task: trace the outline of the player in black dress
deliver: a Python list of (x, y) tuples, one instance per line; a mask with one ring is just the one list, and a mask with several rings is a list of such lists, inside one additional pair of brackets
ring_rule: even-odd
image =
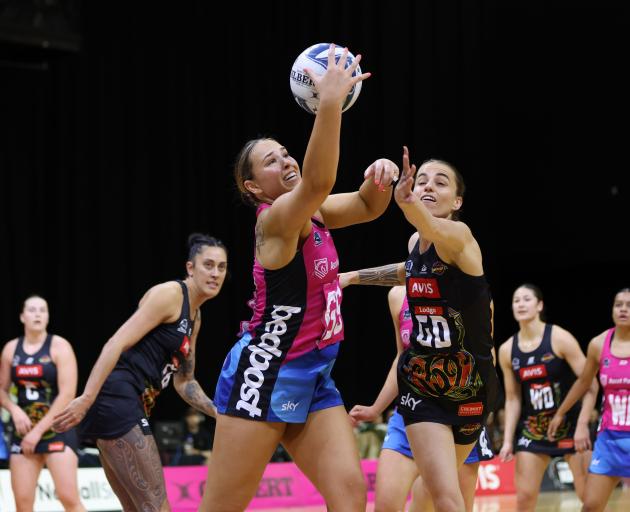
[(82, 439), (96, 442), (107, 478), (125, 510), (169, 510), (161, 463), (157, 447), (151, 432), (148, 419), (158, 394), (167, 386), (173, 376), (175, 389), (186, 402), (207, 415), (215, 416), (215, 408), (194, 377), (195, 347), (201, 323), (199, 307), (220, 292), (227, 270), (227, 254), (224, 244), (212, 237), (194, 234), (189, 237), (189, 256), (186, 265), (188, 276), (183, 280), (164, 282), (149, 289), (142, 298), (136, 311), (106, 343), (90, 374), (83, 393), (55, 418), (54, 429), (63, 431), (79, 423)]
[[(51, 430), (54, 415), (61, 410), (75, 397), (77, 382), (77, 362), (71, 345), (65, 338), (47, 332), (49, 317), (48, 303), (41, 296), (32, 295), (24, 303), (20, 318), (24, 326), (24, 334), (6, 344), (2, 352), (0, 371), (0, 405), (10, 412), (14, 426), (13, 436), (10, 445), (10, 468), (12, 488), (17, 511), (33, 511), (37, 482), (42, 468), (46, 465), (53, 479), (57, 496), (67, 511), (85, 511), (79, 497), (77, 481), (78, 456), (76, 452), (78, 445), (76, 431), (72, 429), (64, 433), (57, 433)], [(17, 402), (13, 401), (9, 395), (12, 383), (17, 391)]]
[(504, 461), (509, 461), (516, 452), (515, 477), (518, 511), (534, 511), (544, 472), (552, 457), (563, 456), (567, 461), (573, 474), (574, 487), (579, 498), (583, 498), (591, 448), (588, 420), (595, 405), (598, 390), (597, 383), (593, 381), (591, 389), (582, 402), (571, 408), (555, 440), (550, 440), (547, 435), (548, 425), (571, 386), (584, 367), (586, 360), (578, 342), (570, 332), (558, 326), (541, 320), (544, 305), (540, 289), (531, 283), (518, 286), (513, 295), (512, 306), (514, 316), (519, 324), (519, 331), (503, 343), (499, 350), (499, 360), (503, 374), (506, 395), (504, 441), (499, 456)]
[(403, 153), (403, 174), (395, 190), (395, 199), (407, 219), (418, 232), (418, 240), (413, 247), (406, 262), (350, 273), (350, 284), (405, 285), (413, 326), (409, 347), (400, 356), (398, 366), (398, 393), (397, 407), (403, 418), (406, 431), (418, 469), (438, 511), (464, 511), (464, 499), (457, 483), (458, 471), (474, 447), (487, 416), (497, 405), (499, 390), (499, 383), (493, 360), (491, 296), (484, 274), (480, 249), (468, 226), (455, 219), (463, 201), (464, 186), (462, 178), (452, 165), (440, 160), (430, 160), (423, 163), (416, 176), (416, 166), (409, 163), (409, 153), (405, 146)]

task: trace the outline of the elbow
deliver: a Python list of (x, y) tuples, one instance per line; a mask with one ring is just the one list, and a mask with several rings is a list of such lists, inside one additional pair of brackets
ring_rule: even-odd
[(463, 251), (465, 247), (466, 243), (464, 239), (460, 237), (454, 236), (452, 232), (447, 231), (440, 226), (436, 226), (433, 230), (432, 236), (435, 238), (431, 239), (435, 242), (441, 243), (448, 247), (450, 252), (455, 253), (459, 253)]
[(186, 394), (187, 395), (186, 391), (188, 384), (192, 382), (193, 378), (186, 377), (181, 375), (175, 374), (173, 381), (173, 386), (179, 396), (185, 399)]
[(380, 196), (377, 200), (369, 201), (364, 201), (366, 208), (366, 221), (370, 221), (374, 220), (378, 218), (385, 213), (389, 204), (391, 197), (391, 195), (385, 200), (380, 199)]
[(443, 243), (449, 239), (443, 229), (432, 219), (427, 222), (425, 219), (412, 217), (406, 215), (407, 219), (419, 233), (422, 233), (422, 238), (434, 243)]
[(365, 183), (359, 190), (359, 196), (364, 204), (369, 220), (373, 220), (381, 216), (387, 209), (391, 201), (393, 194), (393, 187), (388, 187), (382, 190), (370, 184), (368, 188), (365, 188)]
[(519, 398), (520, 397), (507, 395), (505, 399), (505, 405), (511, 409), (516, 410), (520, 410), (521, 403)]
[(406, 216), (410, 223), (421, 233), (423, 238), (432, 242), (448, 248), (449, 252), (454, 253), (459, 253), (464, 250), (470, 238), (464, 234), (459, 230), (453, 229), (449, 223), (445, 223), (443, 219), (434, 217), (428, 218), (424, 216), (412, 216)]
[(173, 387), (178, 394), (178, 395), (182, 396), (183, 390), (185, 386), (185, 382), (181, 379), (176, 376), (173, 379)]
[(308, 180), (308, 181), (303, 179), (304, 186), (308, 188), (308, 194), (311, 196), (320, 196), (325, 199), (331, 192), (335, 184), (335, 176), (330, 176), (323, 174), (325, 175), (318, 175), (317, 178)]
[(105, 353), (109, 352), (119, 357), (122, 352), (127, 349), (125, 347), (121, 347), (120, 345), (114, 337), (113, 337), (108, 339), (108, 340), (103, 346), (101, 353)]

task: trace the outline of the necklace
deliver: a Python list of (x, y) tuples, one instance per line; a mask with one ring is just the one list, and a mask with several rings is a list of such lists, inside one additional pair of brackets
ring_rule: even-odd
[(528, 350), (534, 348), (537, 344), (539, 342), (535, 341), (528, 341), (520, 340), (519, 344), (523, 347), (521, 348)]

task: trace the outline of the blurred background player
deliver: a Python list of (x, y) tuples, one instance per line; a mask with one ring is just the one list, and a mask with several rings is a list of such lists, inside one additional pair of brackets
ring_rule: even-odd
[[(43, 467), (47, 467), (55, 485), (55, 493), (67, 511), (85, 511), (79, 497), (77, 478), (78, 458), (78, 438), (74, 428), (61, 434), (51, 430), (54, 416), (59, 412), (75, 397), (78, 375), (76, 358), (70, 342), (60, 336), (48, 333), (49, 311), (47, 301), (39, 296), (33, 295), (25, 300), (20, 317), (24, 327), (24, 334), (6, 343), (2, 352), (0, 367), (0, 404), (10, 412), (14, 426), (9, 466), (11, 475), (11, 481), (17, 512), (33, 511), (38, 478)], [(17, 390), (17, 401), (13, 401), (9, 394), (12, 382)]]
[(577, 404), (569, 413), (556, 438), (552, 440), (547, 437), (547, 426), (575, 379), (584, 369), (585, 357), (576, 339), (565, 329), (542, 320), (544, 306), (541, 289), (531, 284), (523, 284), (514, 291), (512, 303), (513, 316), (519, 325), (519, 330), (499, 347), (499, 361), (503, 372), (505, 392), (505, 422), (504, 439), (499, 456), (504, 461), (510, 461), (516, 452), (515, 483), (518, 511), (533, 511), (536, 506), (544, 472), (553, 457), (563, 456), (571, 468), (575, 490), (579, 498), (583, 499), (586, 477), (586, 468), (590, 459), (591, 444), (589, 422), (597, 398), (597, 383), (592, 380), (590, 389), (581, 406)]
[(630, 288), (624, 288), (615, 295), (612, 312), (614, 327), (607, 329), (589, 342), (585, 364), (577, 379), (558, 408), (555, 415), (549, 425), (548, 436), (552, 440), (560, 437), (564, 423), (574, 404), (583, 396), (591, 390), (592, 382), (598, 373), (603, 392), (601, 418), (583, 495), (583, 512), (598, 512), (604, 510), (613, 490), (621, 480), (630, 478)]

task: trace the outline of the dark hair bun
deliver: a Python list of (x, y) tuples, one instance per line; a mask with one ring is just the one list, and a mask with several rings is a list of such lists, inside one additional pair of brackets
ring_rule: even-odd
[(221, 240), (209, 235), (201, 233), (193, 233), (188, 236), (188, 261), (193, 261), (195, 256), (203, 250), (203, 247), (209, 246), (210, 247), (219, 247), (223, 249), (227, 256), (227, 249)]
[(212, 238), (208, 235), (200, 233), (191, 233), (188, 238), (188, 247), (191, 248), (196, 244), (210, 245), (214, 245), (212, 242)]

